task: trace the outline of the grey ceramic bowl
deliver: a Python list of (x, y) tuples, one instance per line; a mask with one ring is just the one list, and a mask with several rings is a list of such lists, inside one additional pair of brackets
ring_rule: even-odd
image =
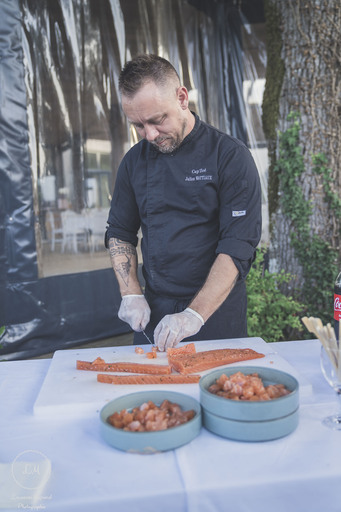
[[(163, 390), (159, 391), (145, 391), (129, 394), (118, 398), (110, 402), (101, 409), (100, 416), (100, 428), (103, 439), (110, 445), (118, 449), (125, 451), (141, 453), (155, 453), (174, 449), (186, 444), (192, 440), (199, 434), (201, 427), (201, 407), (197, 400), (187, 395), (181, 393)], [(156, 405), (160, 405), (165, 399), (178, 404), (184, 410), (189, 410), (193, 409), (196, 413), (193, 419), (182, 425), (165, 430), (152, 432), (131, 432), (116, 428), (109, 424), (107, 420), (110, 415), (123, 409), (131, 409), (141, 405), (149, 400), (153, 401)]]
[(213, 433), (226, 438), (238, 441), (257, 442), (274, 440), (288, 435), (294, 431), (298, 425), (299, 419), (299, 411), (298, 409), (291, 414), (287, 416), (272, 420), (260, 421), (251, 421), (251, 422), (231, 420), (214, 415), (203, 409), (202, 412), (203, 424), (206, 429)]
[[(264, 441), (279, 438), (289, 434), (298, 426), (299, 397), (299, 385), (296, 379), (289, 374), (278, 370), (254, 366), (236, 367), (221, 368), (202, 377), (199, 383), (200, 389), (200, 401), (202, 406), (203, 426), (212, 432), (227, 438), (246, 441)], [(208, 391), (209, 386), (224, 373), (229, 376), (239, 371), (245, 374), (258, 373), (265, 386), (272, 384), (283, 384), (292, 392), (282, 397), (267, 401), (239, 401), (226, 399), (213, 394)]]
[[(201, 378), (199, 383), (201, 404), (205, 409), (214, 414), (231, 419), (242, 421), (263, 421), (267, 419), (276, 419), (292, 413), (298, 408), (299, 402), (299, 386), (297, 380), (292, 376), (287, 373), (277, 370), (263, 367), (249, 366), (243, 367), (234, 367), (222, 368), (208, 374)], [(209, 386), (212, 384), (223, 374), (229, 376), (239, 371), (247, 375), (253, 373), (258, 373), (265, 386), (272, 384), (284, 384), (291, 392), (290, 394), (270, 401), (238, 401), (226, 399), (213, 394), (208, 391)]]

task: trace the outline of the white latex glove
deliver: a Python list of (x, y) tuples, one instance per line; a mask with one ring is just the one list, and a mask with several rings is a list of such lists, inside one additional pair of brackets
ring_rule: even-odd
[(186, 308), (183, 312), (167, 315), (159, 322), (154, 331), (154, 338), (155, 344), (160, 351), (164, 351), (168, 348), (174, 347), (183, 339), (196, 334), (204, 324), (204, 321), (200, 314), (190, 308)]
[(131, 294), (123, 296), (120, 307), (118, 313), (118, 317), (123, 321), (128, 323), (133, 330), (139, 332), (145, 329), (150, 319), (151, 310), (144, 296), (144, 295)]

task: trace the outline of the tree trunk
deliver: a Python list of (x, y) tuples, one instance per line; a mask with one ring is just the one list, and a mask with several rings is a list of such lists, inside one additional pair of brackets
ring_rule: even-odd
[[(299, 144), (304, 165), (304, 170), (301, 175), (296, 177), (296, 186), (301, 188), (305, 201), (311, 201), (311, 213), (309, 217), (309, 235), (318, 237), (329, 246), (340, 263), (340, 208), (341, 186), (341, 85), (340, 81), (341, 67), (341, 9), (340, 0), (265, 0), (268, 34), (275, 29), (268, 24), (275, 19), (269, 14), (277, 12), (282, 43), (281, 53), (276, 56), (284, 65), (283, 79), (278, 102), (276, 125), (278, 132), (283, 133), (289, 128), (292, 122), (287, 119), (289, 112), (298, 112), (300, 121)], [(295, 289), (302, 286), (307, 278), (302, 261), (298, 256), (292, 245), (293, 234), (296, 229), (291, 217), (283, 209), (283, 191), (280, 184), (281, 174), (287, 170), (277, 169), (279, 183), (278, 188), (270, 186), (269, 204), (275, 205), (270, 213), (271, 238), (270, 257), (270, 269), (277, 271), (281, 269), (296, 275)], [(275, 144), (271, 173), (280, 156), (280, 142), (278, 136), (267, 132), (271, 148)], [(267, 82), (263, 106), (263, 116), (268, 110), (271, 81), (271, 69), (268, 69)], [(314, 156), (322, 154), (327, 158), (324, 170), (320, 174), (315, 172)], [(326, 169), (330, 169), (329, 196), (327, 195), (323, 177), (327, 175)], [(268, 39), (268, 55), (271, 51), (272, 39)], [(272, 65), (269, 59), (268, 68)]]

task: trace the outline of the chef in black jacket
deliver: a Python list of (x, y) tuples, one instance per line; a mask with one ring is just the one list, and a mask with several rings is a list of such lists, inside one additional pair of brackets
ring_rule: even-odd
[[(141, 331), (145, 330), (161, 351), (174, 346), (181, 341), (247, 337), (245, 279), (252, 263), (261, 232), (261, 193), (259, 175), (249, 150), (242, 142), (201, 121), (188, 107), (188, 94), (173, 66), (166, 59), (153, 55), (141, 55), (126, 64), (120, 75), (119, 84), (123, 111), (142, 139), (128, 151), (119, 167), (109, 215), (106, 237), (112, 263), (119, 285), (122, 298), (118, 316), (135, 330), (134, 344), (141, 344), (147, 341)], [(136, 247), (140, 227), (142, 232), (143, 273), (145, 280), (144, 294), (137, 275), (138, 265)]]

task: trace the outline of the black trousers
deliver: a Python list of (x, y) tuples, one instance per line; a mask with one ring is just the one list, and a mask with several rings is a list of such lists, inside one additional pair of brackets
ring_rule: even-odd
[[(197, 334), (187, 338), (182, 341), (196, 341), (247, 337), (247, 319), (246, 317), (247, 309), (246, 286), (244, 281), (240, 280), (236, 284), (225, 301), (209, 319)], [(145, 331), (152, 342), (155, 328), (159, 322), (165, 315), (177, 313), (181, 312), (188, 306), (192, 299), (177, 299), (166, 297), (161, 297), (153, 293), (146, 286), (145, 296), (151, 309), (151, 319), (145, 330)], [(134, 332), (134, 345), (139, 345), (148, 343), (143, 333)]]

